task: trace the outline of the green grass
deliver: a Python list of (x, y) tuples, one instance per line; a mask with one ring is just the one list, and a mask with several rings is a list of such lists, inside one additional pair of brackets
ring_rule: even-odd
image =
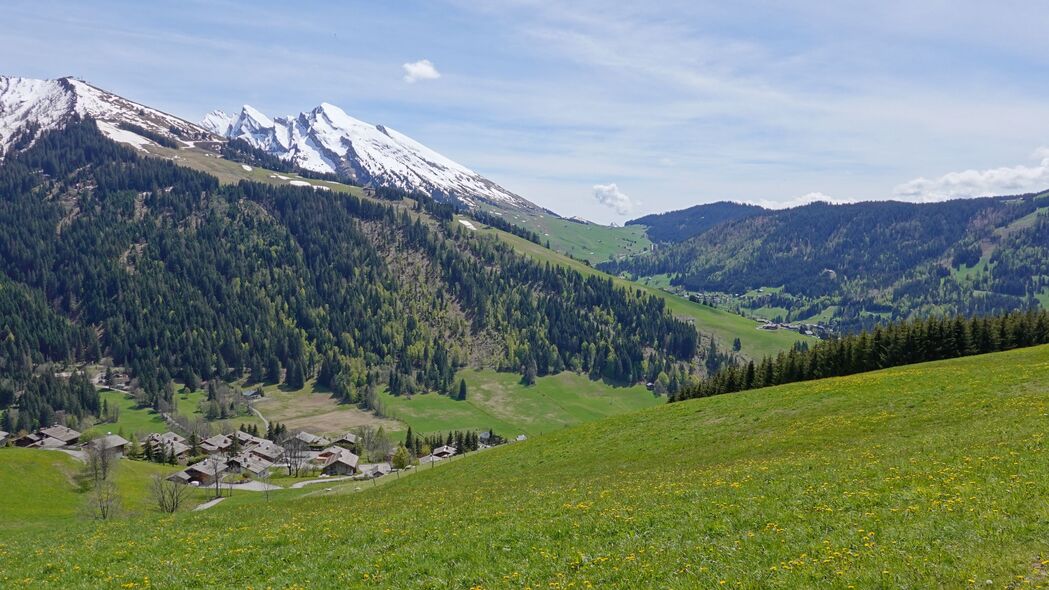
[[(757, 329), (758, 323), (731, 312), (702, 305), (653, 287), (643, 285), (614, 276), (613, 281), (619, 286), (636, 289), (664, 299), (669, 310), (676, 316), (693, 320), (701, 332), (713, 336), (726, 351), (737, 336), (741, 339), (743, 353), (752, 358), (760, 358), (766, 355), (773, 355), (783, 350), (787, 350), (798, 340), (803, 338), (796, 333), (785, 331), (765, 331)], [(610, 276), (581, 262), (524, 239), (490, 227), (485, 227), (477, 231), (496, 236), (510, 244), (518, 251), (537, 260), (570, 268), (587, 275)]]
[(86, 430), (84, 434), (93, 435), (103, 435), (109, 432), (120, 433), (128, 439), (133, 434), (141, 439), (142, 435), (157, 432), (166, 432), (169, 428), (163, 418), (156, 412), (150, 408), (137, 408), (134, 400), (123, 392), (112, 390), (105, 390), (100, 392), (100, 398), (106, 402), (109, 408), (119, 408), (118, 421), (111, 423), (99, 423)]
[(1040, 306), (1044, 309), (1049, 309), (1049, 287), (1045, 287), (1040, 293), (1035, 294), (1035, 298), (1039, 301)]
[(620, 414), (664, 403), (664, 398), (656, 397), (643, 386), (616, 387), (570, 372), (538, 378), (534, 386), (521, 385), (521, 375), (473, 369), (461, 371), (455, 379), (466, 379), (469, 393), (465, 402), (436, 394), (397, 397), (384, 393), (383, 398), (387, 413), (410, 425), (417, 434), (462, 429), (493, 429), (504, 437), (520, 434), (534, 435), (613, 415)]
[(1021, 587), (1047, 583), (1043, 561), (1049, 558), (1049, 451), (1045, 426), (1049, 408), (1049, 346), (909, 367), (672, 404), (552, 432), (357, 493), (282, 496), (261, 511), (256, 497), (201, 513), (100, 524), (70, 523), (57, 538), (52, 530), (0, 537), (0, 584), (6, 588), (85, 588), (131, 584), (175, 587), (592, 588), (908, 588)]
[(644, 227), (636, 225), (621, 227), (613, 227), (590, 223), (582, 223), (545, 214), (541, 215), (528, 214), (515, 210), (496, 209), (495, 211), (508, 221), (537, 233), (544, 244), (549, 242), (552, 249), (595, 264), (621, 257), (635, 255), (648, 250), (652, 244), (646, 234)]
[[(17, 530), (62, 528), (73, 522), (87, 518), (85, 508), (88, 498), (77, 482), (77, 476), (84, 464), (64, 452), (34, 449), (0, 448), (0, 539)], [(126, 517), (139, 517), (153, 510), (149, 491), (152, 474), (166, 475), (176, 471), (178, 467), (126, 460), (119, 460), (112, 475), (120, 497), (120, 512)]]

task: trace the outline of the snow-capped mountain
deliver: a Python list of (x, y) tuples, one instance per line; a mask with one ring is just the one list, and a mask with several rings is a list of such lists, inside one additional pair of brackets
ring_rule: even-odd
[(388, 127), (367, 123), (351, 117), (340, 108), (328, 103), (324, 103), (310, 111), (294, 116), (271, 118), (247, 104), (235, 118), (221, 111), (214, 111), (205, 117), (200, 125), (214, 133), (232, 139), (243, 139), (255, 147), (311, 171), (336, 174), (348, 177), (363, 185), (392, 187), (408, 191), (418, 191), (437, 198), (455, 200), (472, 207), (484, 202), (499, 206), (539, 210), (538, 206), (490, 181), (479, 174)]
[(235, 116), (216, 110), (205, 116), (199, 125), (132, 101), (71, 77), (47, 80), (0, 76), (0, 158), (12, 150), (28, 147), (40, 134), (63, 126), (74, 117), (91, 117), (102, 132), (112, 139), (144, 149), (155, 143), (151, 137), (163, 136), (189, 148), (195, 145), (214, 151), (223, 139), (243, 139), (253, 146), (307, 170), (344, 176), (364, 186), (389, 187), (461, 203), (471, 207), (488, 204), (502, 208), (509, 207), (548, 214), (545, 210), (450, 159), (388, 127), (366, 123), (352, 117), (328, 102), (297, 116), (272, 118), (247, 105)]
[(139, 146), (151, 143), (148, 139), (130, 130), (133, 126), (188, 144), (192, 141), (212, 138), (212, 134), (199, 126), (179, 118), (131, 101), (71, 77), (47, 80), (0, 76), (0, 157), (15, 145), (28, 146), (40, 133), (61, 127), (74, 116), (94, 118), (101, 131), (114, 140)]

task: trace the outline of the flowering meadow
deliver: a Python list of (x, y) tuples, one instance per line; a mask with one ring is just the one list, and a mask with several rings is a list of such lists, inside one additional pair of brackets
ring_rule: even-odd
[(0, 588), (748, 588), (1024, 588), (1049, 586), (1049, 345), (681, 402), (549, 433), (357, 492), (355, 483), (318, 492), (225, 502), (208, 511), (167, 516), (148, 514), (105, 523), (74, 521), (62, 526), (0, 528)]

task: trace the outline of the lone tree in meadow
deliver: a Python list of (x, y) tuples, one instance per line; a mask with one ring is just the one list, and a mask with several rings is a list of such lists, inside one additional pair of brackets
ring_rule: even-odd
[(171, 514), (177, 512), (189, 496), (191, 490), (189, 487), (167, 479), (158, 474), (152, 476), (150, 491), (153, 499), (158, 508), (161, 512)]
[(461, 401), (466, 400), (467, 396), (467, 385), (465, 379), (461, 379), (459, 386), (459, 390), (457, 399)]

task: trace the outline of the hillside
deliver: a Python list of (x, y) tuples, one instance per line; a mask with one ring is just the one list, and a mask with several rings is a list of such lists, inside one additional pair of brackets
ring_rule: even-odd
[[(850, 331), (890, 319), (932, 314), (974, 315), (1035, 307), (1049, 294), (1049, 242), (1049, 192), (1036, 195), (967, 199), (938, 203), (871, 202), (843, 205), (819, 203), (778, 211), (768, 211), (715, 225), (687, 239), (661, 248), (653, 253), (600, 265), (603, 270), (639, 277), (670, 275), (672, 286), (719, 300), (723, 306), (774, 319), (831, 323)], [(686, 224), (694, 212), (687, 210), (661, 215), (663, 226)]]
[(664, 300), (669, 311), (677, 317), (691, 321), (702, 333), (713, 337), (722, 350), (727, 350), (735, 338), (739, 338), (742, 346), (741, 351), (745, 356), (755, 359), (789, 349), (803, 337), (794, 332), (757, 330), (758, 324), (735, 313), (694, 302), (664, 290), (611, 275), (551, 249), (498, 229), (477, 224), (481, 232), (488, 233), (511, 245), (515, 250), (537, 261), (567, 268), (586, 275), (602, 277), (613, 281), (615, 285), (644, 293)]
[(681, 210), (648, 215), (628, 221), (625, 226), (629, 227), (642, 226), (648, 238), (654, 242), (665, 243), (677, 243), (700, 234), (722, 223), (755, 216), (768, 212), (759, 206), (728, 202), (716, 202), (695, 206)]
[[(0, 169), (0, 184), (7, 198), (0, 206), (0, 306), (11, 311), (0, 320), (0, 334), (12, 334), (1, 347), (3, 373), (17, 388), (42, 381), (33, 367), (46, 362), (96, 362), (105, 357), (133, 373), (144, 404), (160, 410), (174, 406), (174, 383), (212, 378), (282, 384), (295, 391), (313, 376), (341, 401), (370, 407), (382, 384), (395, 394), (452, 391), (456, 371), (467, 366), (515, 372), (528, 380), (569, 370), (614, 383), (652, 381), (662, 371), (689, 374), (700, 336), (692, 326), (673, 317), (661, 299), (618, 287), (608, 279), (540, 265), (500, 242), (453, 221), (452, 208), (422, 197), (358, 198), (317, 181), (310, 187), (255, 183), (219, 184), (218, 179), (112, 143), (89, 120), (41, 135), (30, 149), (8, 156)], [(99, 411), (88, 387), (69, 393), (43, 382), (19, 399), (10, 431), (31, 430), (64, 409), (79, 419)], [(4, 395), (4, 407), (16, 400)]]
[(1005, 587), (1044, 584), (1049, 546), (1041, 526), (1049, 517), (1049, 458), (1043, 418), (1049, 410), (1049, 346), (682, 402), (544, 435), (349, 496), (353, 487), (338, 487), (326, 497), (275, 497), (271, 509), (235, 505), (167, 519), (69, 525), (59, 540), (49, 532), (6, 536), (0, 543), (0, 582), (6, 587), (87, 588), (101, 579), (123, 584), (189, 587), (219, 586), (532, 587), (861, 587)]

